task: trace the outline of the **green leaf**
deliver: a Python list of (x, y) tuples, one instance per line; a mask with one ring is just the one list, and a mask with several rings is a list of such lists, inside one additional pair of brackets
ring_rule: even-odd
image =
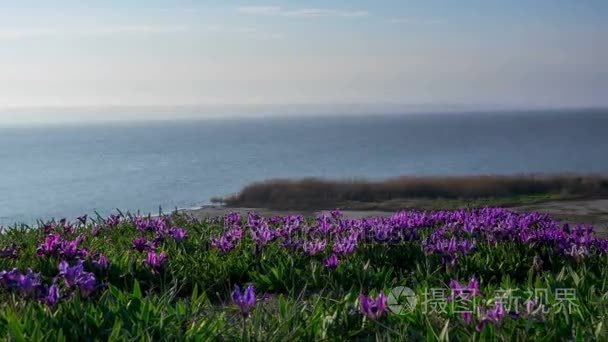
[(15, 341), (19, 342), (23, 342), (27, 341), (23, 333), (19, 319), (14, 313), (11, 312), (7, 314), (8, 332), (10, 337)]
[(118, 319), (120, 318), (116, 318), (110, 335), (108, 339), (108, 340), (113, 341), (120, 340), (122, 328), (122, 322)]
[(449, 334), (448, 336), (449, 328), (448, 330), (450, 321), (448, 320), (447, 320), (439, 336), (439, 340), (442, 341), (449, 341)]
[(133, 285), (133, 289), (132, 293), (133, 297), (140, 299), (142, 298), (142, 295), (139, 283), (137, 280), (135, 280)]

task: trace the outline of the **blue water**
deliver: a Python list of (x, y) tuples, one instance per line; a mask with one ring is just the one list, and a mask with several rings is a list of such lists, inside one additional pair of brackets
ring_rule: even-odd
[(250, 182), (279, 177), (319, 176), (332, 178), (353, 177), (381, 178), (402, 175), (438, 175), (537, 172), (568, 172), (601, 173), (608, 171), (608, 110), (562, 112), (391, 115), (316, 117), (282, 119), (270, 118), (142, 123), (0, 128), (0, 224), (31, 223), (40, 218), (63, 217), (73, 218), (79, 214), (96, 212), (107, 214), (115, 208), (132, 211), (157, 212), (159, 208), (191, 207), (209, 203), (210, 197), (231, 194)]

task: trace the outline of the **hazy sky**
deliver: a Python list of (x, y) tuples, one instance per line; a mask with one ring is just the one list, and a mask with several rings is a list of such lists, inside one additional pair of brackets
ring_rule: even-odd
[[(352, 103), (393, 104), (555, 106), (608, 106), (608, 0), (427, 0), (365, 1), (343, 0), (307, 1), (243, 1), (111, 0), (0, 1), (0, 108), (14, 107), (83, 106), (275, 104), (317, 104), (326, 105)], [(4, 110), (0, 114), (0, 121), (16, 119)]]

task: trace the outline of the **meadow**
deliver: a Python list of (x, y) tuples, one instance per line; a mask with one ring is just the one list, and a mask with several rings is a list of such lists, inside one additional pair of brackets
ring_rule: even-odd
[(220, 340), (285, 341), (332, 340), (492, 340), (608, 340), (608, 240), (595, 236), (591, 226), (569, 226), (541, 213), (518, 213), (502, 208), (485, 208), (432, 211), (403, 210), (385, 218), (350, 219), (337, 210), (311, 217), (296, 215), (262, 217), (254, 213), (242, 217), (234, 212), (221, 217), (198, 220), (181, 213), (148, 217), (119, 212), (106, 218), (99, 217), (41, 222), (35, 227), (16, 226), (4, 228), (0, 234), (0, 338), (17, 341), (54, 340)]

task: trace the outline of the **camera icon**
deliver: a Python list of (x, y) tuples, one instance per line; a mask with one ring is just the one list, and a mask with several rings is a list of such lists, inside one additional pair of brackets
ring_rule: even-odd
[(387, 304), (390, 311), (395, 314), (403, 314), (411, 312), (415, 309), (418, 299), (415, 293), (411, 288), (403, 286), (399, 286), (392, 289), (387, 298)]

